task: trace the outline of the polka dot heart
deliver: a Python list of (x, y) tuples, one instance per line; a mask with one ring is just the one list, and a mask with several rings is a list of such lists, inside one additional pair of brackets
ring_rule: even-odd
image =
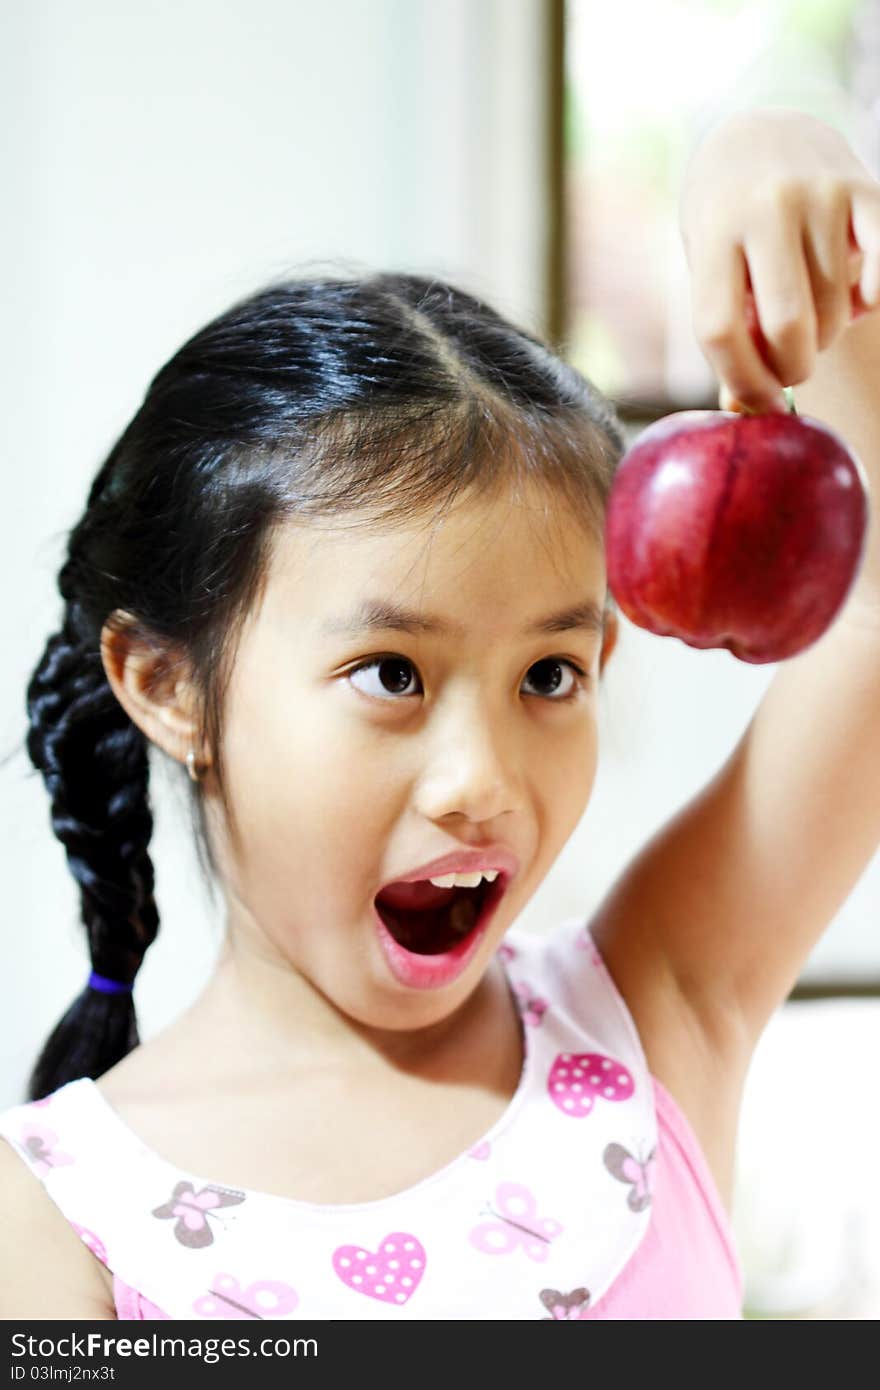
[(375, 1253), (354, 1245), (341, 1246), (333, 1254), (333, 1266), (336, 1273), (349, 1288), (384, 1302), (402, 1307), (417, 1289), (426, 1266), (426, 1253), (421, 1243), (411, 1233), (393, 1232), (384, 1237)]
[(590, 1113), (597, 1099), (618, 1102), (629, 1099), (634, 1091), (634, 1080), (626, 1067), (612, 1058), (599, 1053), (565, 1054), (556, 1056), (548, 1078), (548, 1092), (554, 1104), (565, 1114), (572, 1117), (583, 1117)]

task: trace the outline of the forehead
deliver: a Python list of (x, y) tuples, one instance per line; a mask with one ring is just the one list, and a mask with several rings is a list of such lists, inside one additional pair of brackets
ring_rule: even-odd
[(309, 627), (317, 638), (350, 629), (355, 612), (390, 604), (439, 619), (452, 635), (518, 633), (549, 612), (591, 602), (600, 610), (606, 593), (604, 555), (601, 539), (559, 499), (545, 491), (504, 495), (491, 499), (460, 499), (444, 515), (398, 522), (333, 519), (286, 523), (275, 536), (264, 601), (269, 615)]

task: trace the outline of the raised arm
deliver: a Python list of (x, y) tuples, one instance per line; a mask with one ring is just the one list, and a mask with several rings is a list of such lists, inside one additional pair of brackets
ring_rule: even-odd
[[(658, 1068), (674, 1076), (683, 1039), (678, 1019), (682, 1007), (696, 1055), (742, 1070), (771, 1011), (786, 997), (813, 945), (839, 910), (880, 844), (880, 357), (880, 187), (836, 132), (797, 112), (764, 109), (730, 119), (708, 137), (693, 160), (682, 202), (682, 225), (693, 282), (694, 321), (698, 339), (722, 386), (722, 405), (778, 408), (781, 385), (795, 385), (798, 411), (831, 424), (860, 456), (872, 486), (872, 514), (867, 553), (859, 579), (833, 626), (810, 649), (780, 665), (746, 732), (719, 773), (648, 844), (612, 891), (597, 917), (596, 936), (651, 1042)], [(767, 344), (769, 368), (756, 347), (747, 325), (750, 291)]]

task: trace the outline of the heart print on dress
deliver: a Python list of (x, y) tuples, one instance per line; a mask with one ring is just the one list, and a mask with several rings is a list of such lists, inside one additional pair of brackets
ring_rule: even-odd
[(417, 1289), (425, 1269), (426, 1253), (421, 1243), (411, 1233), (393, 1232), (384, 1237), (375, 1253), (355, 1245), (340, 1246), (334, 1251), (332, 1259), (334, 1270), (346, 1285), (354, 1291), (396, 1306), (403, 1306)]
[(634, 1093), (634, 1081), (628, 1069), (616, 1060), (601, 1053), (563, 1053), (556, 1056), (549, 1074), (547, 1088), (552, 1101), (563, 1114), (576, 1118), (584, 1117), (591, 1112), (597, 1099), (619, 1102), (629, 1099)]

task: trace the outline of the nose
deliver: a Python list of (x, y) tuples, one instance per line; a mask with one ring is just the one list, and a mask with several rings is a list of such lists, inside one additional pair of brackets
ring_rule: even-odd
[(459, 708), (445, 720), (442, 728), (432, 731), (432, 742), (417, 789), (416, 808), (422, 816), (435, 821), (459, 814), (472, 821), (489, 821), (522, 806), (522, 788), (512, 733), (484, 707), (478, 710), (475, 702), (468, 702), (465, 712)]

